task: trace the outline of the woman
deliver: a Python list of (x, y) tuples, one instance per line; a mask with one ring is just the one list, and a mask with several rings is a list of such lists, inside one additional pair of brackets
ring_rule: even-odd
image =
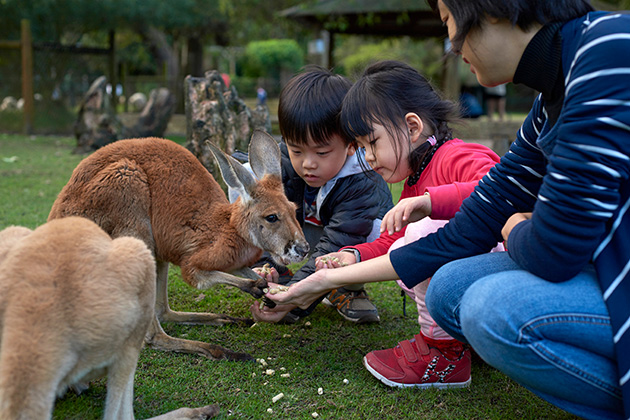
[[(630, 214), (630, 82), (630, 15), (594, 11), (584, 0), (432, 0), (446, 25), (456, 53), (460, 54), (484, 87), (508, 82), (521, 83), (541, 91), (509, 151), (481, 182), (453, 219), (443, 229), (384, 257), (333, 270), (321, 270), (286, 293), (275, 295), (276, 301), (304, 305), (323, 290), (349, 283), (389, 280), (400, 277), (408, 287), (434, 274), (427, 292), (427, 305), (436, 322), (455, 338), (470, 343), (482, 358), (546, 400), (584, 418), (630, 418)], [(507, 242), (507, 252), (482, 255), (503, 237)]]

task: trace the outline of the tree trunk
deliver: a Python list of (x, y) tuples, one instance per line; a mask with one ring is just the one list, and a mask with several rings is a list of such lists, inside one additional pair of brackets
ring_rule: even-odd
[(180, 70), (179, 58), (174, 48), (170, 44), (165, 33), (154, 27), (150, 27), (143, 31), (142, 34), (147, 41), (154, 47), (157, 55), (165, 64), (167, 84), (167, 88), (172, 92), (175, 97), (175, 103), (179, 104), (183, 103), (182, 99), (183, 95), (182, 91), (182, 87), (179, 76)]
[(186, 74), (195, 77), (203, 77), (203, 46), (199, 37), (189, 37), (187, 41), (187, 63)]
[(215, 165), (213, 156), (206, 144), (207, 140), (231, 155), (236, 150), (247, 151), (250, 138), (255, 129), (261, 129), (271, 133), (271, 124), (268, 106), (259, 106), (254, 110), (247, 107), (243, 100), (239, 98), (234, 86), (227, 88), (220, 73), (215, 70), (207, 71), (204, 78), (187, 76), (185, 80), (185, 102), (187, 129), (187, 148), (192, 151), (217, 180), (223, 179)]

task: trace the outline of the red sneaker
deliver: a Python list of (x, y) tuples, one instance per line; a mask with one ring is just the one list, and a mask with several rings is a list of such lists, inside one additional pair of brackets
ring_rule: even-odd
[(398, 346), (391, 349), (372, 351), (364, 357), (363, 362), (368, 371), (386, 385), (394, 387), (413, 387), (426, 388), (430, 387), (443, 388), (454, 388), (467, 387), (471, 381), (471, 355), (470, 350), (457, 340), (449, 340), (436, 347), (427, 345), (422, 334), (417, 334), (413, 339), (400, 342)]

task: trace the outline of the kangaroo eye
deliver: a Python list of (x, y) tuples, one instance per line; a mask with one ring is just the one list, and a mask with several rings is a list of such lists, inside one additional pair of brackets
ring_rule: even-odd
[(275, 214), (270, 214), (272, 215), (265, 216), (265, 220), (270, 223), (274, 223), (278, 221), (278, 216)]

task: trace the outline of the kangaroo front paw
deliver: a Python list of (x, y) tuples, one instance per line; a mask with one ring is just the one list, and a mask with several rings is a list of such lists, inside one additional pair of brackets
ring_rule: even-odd
[(260, 278), (259, 279), (250, 281), (252, 282), (247, 285), (247, 287), (242, 289), (244, 291), (250, 294), (257, 299), (261, 298), (264, 294), (263, 288), (265, 290), (268, 286), (266, 279)]

